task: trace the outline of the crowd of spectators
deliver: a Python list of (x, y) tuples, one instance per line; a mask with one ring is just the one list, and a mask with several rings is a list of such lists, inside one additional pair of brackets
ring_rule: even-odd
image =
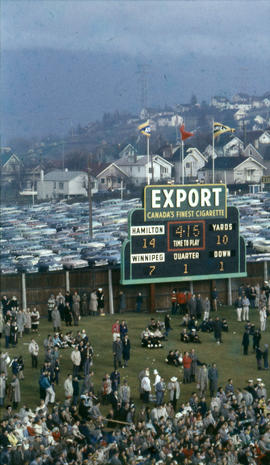
[[(138, 409), (135, 401), (137, 394), (131, 390), (126, 377), (122, 379), (118, 368), (128, 366), (123, 357), (123, 345), (128, 337), (128, 329), (125, 321), (115, 323), (112, 328), (114, 365), (113, 371), (104, 375), (100, 386), (95, 386), (93, 379), (93, 348), (85, 330), (69, 331), (65, 334), (61, 330), (63, 323), (69, 324), (65, 311), (61, 314), (59, 304), (54, 304), (48, 312), (48, 318), (52, 323), (54, 334), (46, 337), (43, 342), (44, 360), (40, 363), (40, 348), (34, 338), (40, 319), (37, 315), (22, 327), (18, 316), (21, 312), (16, 298), (12, 298), (12, 304), (6, 297), (2, 302), (2, 316), (3, 328), (14, 325), (18, 327), (16, 337), (4, 333), (6, 350), (11, 345), (16, 347), (17, 340), (27, 329), (33, 333), (29, 348), (33, 369), (40, 369), (39, 385), (40, 393), (40, 404), (35, 408), (28, 408), (15, 393), (23, 376), (23, 361), (18, 357), (11, 361), (7, 352), (2, 353), (0, 359), (0, 405), (1, 411), (0, 464), (28, 465), (107, 464), (117, 465), (126, 464), (167, 465), (171, 464), (198, 465), (262, 465), (270, 463), (270, 402), (262, 378), (249, 379), (244, 387), (235, 387), (231, 378), (223, 388), (218, 385), (218, 369), (215, 363), (209, 365), (199, 360), (195, 349), (181, 353), (177, 350), (169, 352), (166, 362), (176, 367), (183, 366), (183, 383), (195, 383), (195, 388), (188, 402), (181, 404), (181, 383), (174, 375), (167, 382), (155, 368), (152, 382), (149, 368), (144, 369), (139, 375), (139, 392), (145, 406)], [(200, 317), (209, 324), (213, 320), (213, 327), (205, 331), (213, 332), (218, 343), (222, 342), (221, 331), (228, 331), (228, 323), (217, 316), (213, 319), (206, 317), (204, 307), (199, 315), (191, 312), (192, 306), (183, 310), (184, 329), (191, 331)], [(60, 350), (71, 347), (70, 371), (63, 383), (63, 395), (60, 401), (55, 398), (54, 385), (58, 384), (61, 369)], [(164, 324), (152, 318), (146, 330), (152, 332), (161, 331), (160, 341), (167, 338), (171, 329), (169, 314)], [(72, 324), (78, 325), (80, 312), (72, 300), (71, 306)], [(121, 364), (117, 364), (116, 345), (120, 342), (122, 346)], [(6, 382), (9, 369), (12, 373), (10, 398)], [(102, 413), (101, 403), (109, 405), (109, 412), (105, 417)], [(170, 402), (164, 401), (166, 391)], [(60, 301), (60, 305), (67, 305), (66, 300)], [(209, 389), (210, 401), (205, 399)], [(202, 322), (197, 331), (203, 331)], [(196, 343), (195, 339), (183, 342)], [(28, 313), (39, 313), (37, 309)]]

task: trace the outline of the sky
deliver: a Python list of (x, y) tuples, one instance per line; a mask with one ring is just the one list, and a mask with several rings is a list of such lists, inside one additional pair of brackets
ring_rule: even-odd
[[(16, 64), (18, 63), (21, 76), (24, 76), (24, 87), (27, 91), (27, 99), (31, 100), (31, 80), (39, 67), (43, 74), (54, 66), (59, 76), (66, 71), (65, 64), (70, 56), (70, 64), (75, 57), (92, 57), (89, 61), (95, 67), (104, 61), (113, 81), (111, 88), (104, 79), (104, 101), (100, 82), (103, 78), (102, 71), (97, 67), (99, 74), (94, 77), (89, 75), (91, 90), (95, 98), (100, 93), (99, 105), (94, 104), (88, 118), (100, 117), (103, 108), (108, 111), (106, 103), (114, 110), (119, 103), (120, 109), (135, 108), (131, 93), (127, 91), (126, 106), (123, 101), (113, 101), (113, 92), (122, 86), (121, 73), (126, 76), (124, 86), (134, 85), (134, 66), (142, 63), (151, 65), (153, 76), (152, 95), (150, 88), (151, 103), (165, 103), (167, 91), (169, 104), (175, 99), (175, 77), (186, 68), (182, 84), (187, 86), (188, 99), (192, 90), (190, 81), (201, 97), (206, 91), (206, 81), (201, 88), (202, 74), (205, 82), (210, 75), (208, 98), (211, 92), (232, 92), (237, 83), (243, 80), (242, 90), (257, 93), (269, 91), (270, 35), (270, 2), (262, 0), (251, 1), (247, 0), (209, 0), (199, 1), (185, 0), (128, 0), (124, 1), (112, 0), (101, 1), (85, 0), (19, 1), (1, 0), (2, 91), (5, 95), (4, 109), (7, 113), (4, 129), (10, 132), (19, 130), (18, 117), (22, 120), (25, 103), (22, 99), (22, 82), (16, 74)], [(161, 89), (155, 75), (162, 72), (158, 67), (159, 63), (171, 69), (171, 88)], [(64, 95), (59, 100), (59, 111), (53, 117), (58, 119), (71, 113), (71, 108), (66, 108)], [(53, 65), (47, 60), (48, 68), (45, 72), (43, 55), (49, 49), (56, 58)], [(39, 83), (47, 93), (53, 79), (58, 80), (51, 69), (51, 81)], [(79, 108), (71, 102), (76, 121), (80, 116)], [(32, 106), (36, 105), (37, 93), (33, 82)], [(227, 59), (230, 74), (225, 75), (222, 65)], [(48, 108), (43, 108), (46, 121), (51, 109), (48, 98)], [(202, 70), (201, 62), (205, 56), (209, 67)], [(113, 56), (119, 61), (118, 69), (113, 68)], [(125, 66), (130, 65), (130, 79), (127, 68), (121, 69), (121, 58)], [(30, 62), (24, 58), (30, 50), (33, 57)], [(214, 72), (220, 67), (220, 73), (213, 74), (211, 64), (215, 65)], [(86, 111), (82, 108), (82, 120), (87, 119)], [(37, 130), (30, 123), (29, 132)], [(25, 119), (31, 121), (26, 110)], [(196, 60), (200, 67), (196, 72)], [(57, 103), (57, 91), (53, 97)], [(26, 122), (23, 131), (27, 132)], [(61, 85), (65, 87), (65, 79)]]
[(118, 1), (114, 0), (101, 1), (86, 0), (18, 1), (2, 0), (2, 48), (7, 49), (40, 48), (46, 47), (64, 50), (83, 50), (121, 52), (136, 55), (140, 53), (147, 57), (157, 53), (181, 56), (185, 51), (194, 52), (209, 53), (214, 56), (218, 54), (231, 54), (236, 56), (240, 54), (269, 56), (269, 42), (270, 2), (261, 0), (252, 1), (246, 0), (239, 1), (235, 0), (174, 1), (160, 0), (155, 1), (139, 0)]

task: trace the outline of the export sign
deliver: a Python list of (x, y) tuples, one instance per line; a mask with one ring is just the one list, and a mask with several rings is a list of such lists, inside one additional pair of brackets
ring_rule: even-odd
[(227, 218), (226, 184), (205, 184), (193, 185), (153, 185), (145, 186), (144, 191), (144, 221), (149, 221), (164, 220), (162, 221), (185, 219), (192, 219), (196, 220), (204, 218)]

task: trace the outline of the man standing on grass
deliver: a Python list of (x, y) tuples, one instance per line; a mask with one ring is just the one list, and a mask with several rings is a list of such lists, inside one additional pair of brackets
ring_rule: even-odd
[(122, 363), (123, 347), (122, 342), (119, 335), (117, 338), (113, 343), (113, 353), (114, 361), (113, 359), (114, 365), (114, 369), (117, 370), (117, 364), (120, 369), (122, 367)]
[(216, 363), (213, 363), (211, 367), (208, 370), (209, 385), (210, 391), (210, 395), (212, 398), (216, 394), (218, 386), (218, 371), (216, 365)]
[(29, 345), (29, 353), (31, 354), (32, 362), (32, 368), (37, 368), (38, 364), (38, 359), (39, 347), (36, 341), (32, 337), (31, 342)]
[(143, 378), (142, 379), (141, 384), (142, 392), (142, 396), (144, 403), (148, 403), (149, 401), (149, 397), (151, 390), (151, 384), (149, 376), (149, 372), (145, 372), (145, 374)]
[(74, 377), (78, 376), (79, 372), (79, 368), (81, 363), (81, 354), (77, 345), (73, 351), (72, 350), (71, 356), (71, 360), (73, 364), (73, 375)]

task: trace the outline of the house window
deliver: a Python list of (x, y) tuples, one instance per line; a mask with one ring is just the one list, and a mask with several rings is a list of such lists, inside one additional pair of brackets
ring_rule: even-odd
[(152, 173), (152, 168), (150, 166), (149, 171), (149, 173)]
[(101, 183), (104, 184), (105, 182), (105, 178), (101, 178)]
[(140, 172), (140, 167), (138, 167), (138, 172)]
[(118, 178), (118, 181), (117, 181), (119, 185), (121, 182), (121, 178)]
[(56, 189), (56, 182), (54, 182), (53, 188)]
[(62, 190), (64, 189), (64, 183), (63, 182), (59, 182), (59, 189)]

